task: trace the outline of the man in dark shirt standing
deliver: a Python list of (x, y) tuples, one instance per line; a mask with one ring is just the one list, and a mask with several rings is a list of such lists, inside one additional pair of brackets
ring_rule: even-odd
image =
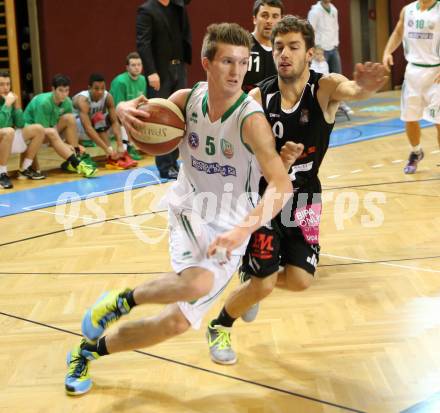
[[(138, 8), (136, 23), (136, 35), (137, 49), (143, 63), (145, 75), (148, 79), (148, 97), (156, 97), (167, 98), (175, 91), (186, 87), (187, 76), (185, 64), (191, 64), (191, 36), (188, 16), (185, 6), (191, 0), (148, 0)], [(177, 159), (179, 155), (178, 148), (173, 153), (156, 157), (156, 164), (162, 178), (176, 179), (178, 171)]]
[(253, 44), (249, 61), (248, 71), (243, 82), (243, 91), (248, 92), (255, 87), (257, 83), (270, 76), (276, 75), (276, 70), (273, 58), (270, 37), (273, 27), (282, 17), (284, 7), (281, 0), (256, 0), (253, 7), (253, 16), (254, 30), (252, 34)]

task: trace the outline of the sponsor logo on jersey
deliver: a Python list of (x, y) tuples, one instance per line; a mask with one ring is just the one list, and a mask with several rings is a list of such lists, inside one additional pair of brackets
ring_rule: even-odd
[(197, 149), (199, 145), (199, 139), (198, 135), (194, 132), (191, 132), (188, 137), (188, 142), (189, 146), (193, 149)]
[(197, 124), (197, 121), (198, 117), (197, 112), (192, 112), (190, 119), (190, 122), (192, 122), (196, 124)]
[(201, 172), (204, 172), (208, 174), (219, 174), (224, 177), (229, 176), (237, 176), (235, 167), (228, 165), (221, 165), (217, 162), (209, 163), (199, 160), (191, 156), (191, 163), (192, 167)]
[(414, 21), (410, 19), (409, 21), (408, 19), (408, 25), (409, 27), (413, 27), (414, 25)]
[(408, 38), (424, 40), (429, 40), (433, 39), (434, 34), (433, 33), (421, 32), (423, 33), (415, 32), (409, 32), (408, 34)]
[(221, 141), (221, 149), (223, 154), (226, 158), (230, 159), (233, 157), (234, 153), (233, 145), (228, 141), (227, 140), (222, 138)]
[(309, 123), (309, 110), (307, 109), (302, 109), (301, 112), (300, 116), (299, 123), (303, 125)]
[(269, 113), (269, 117), (272, 118), (280, 118), (280, 114), (273, 113)]
[(428, 28), (429, 30), (433, 30), (435, 27), (435, 22), (428, 20), (428, 24), (427, 22)]
[(293, 182), (296, 178), (296, 173), (299, 172), (304, 172), (309, 171), (312, 169), (313, 165), (313, 161), (310, 162), (298, 165), (293, 165), (292, 168), (291, 172), (288, 174)]

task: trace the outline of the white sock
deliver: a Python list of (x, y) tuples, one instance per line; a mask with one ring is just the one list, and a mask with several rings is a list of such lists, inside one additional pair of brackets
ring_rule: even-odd
[(22, 165), (22, 169), (23, 171), (27, 169), (32, 165), (33, 161), (32, 159), (26, 158), (23, 161)]
[(0, 174), (7, 173), (7, 166), (5, 165), (0, 165)]
[(412, 151), (416, 153), (420, 153), (421, 149), (421, 145), (419, 144), (415, 146), (412, 146)]
[(128, 145), (128, 141), (123, 140), (122, 143), (123, 143), (124, 151), (127, 151)]

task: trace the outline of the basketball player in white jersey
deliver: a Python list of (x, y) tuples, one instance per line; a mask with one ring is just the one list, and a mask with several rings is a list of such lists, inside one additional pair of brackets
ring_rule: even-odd
[[(81, 139), (89, 139), (96, 143), (107, 154), (106, 169), (126, 169), (136, 166), (137, 162), (133, 161), (125, 151), (121, 135), (121, 127), (117, 119), (116, 114), (114, 100), (112, 96), (106, 89), (105, 78), (100, 74), (94, 73), (89, 76), (88, 89), (80, 92), (73, 97), (73, 103), (76, 114), (76, 120), (78, 132)], [(116, 139), (116, 152), (113, 148), (110, 141), (109, 131), (110, 126)]]
[[(183, 163), (177, 181), (172, 187), (169, 196), (170, 252), (174, 272), (144, 283), (135, 288), (106, 293), (86, 312), (82, 322), (82, 331), (85, 338), (68, 355), (69, 368), (65, 382), (66, 392), (71, 395), (83, 394), (91, 388), (91, 381), (88, 371), (88, 362), (108, 354), (151, 346), (185, 332), (189, 327), (198, 328), (204, 315), (226, 286), (237, 268), (251, 233), (278, 213), (292, 195), (292, 187), (286, 170), (301, 154), (303, 146), (290, 143), (292, 158), (283, 163), (276, 151), (272, 132), (260, 105), (241, 90), (243, 78), (247, 70), (251, 44), (249, 33), (236, 24), (223, 23), (209, 26), (202, 45), (202, 65), (207, 74), (207, 82), (200, 82), (192, 88), (176, 91), (169, 99), (185, 113), (187, 129), (179, 148)], [(168, 304), (157, 316), (123, 323), (120, 328), (102, 336), (108, 325), (130, 311), (133, 306), (151, 303)], [(143, 122), (135, 117), (145, 118), (145, 114), (135, 108), (147, 99), (141, 96), (135, 100), (121, 103), (117, 110), (119, 117), (130, 132), (136, 137), (135, 125), (142, 126)], [(258, 203), (258, 184), (261, 171), (268, 183), (267, 190)]]
[(386, 45), (383, 56), (383, 64), (388, 68), (394, 64), (392, 54), (403, 41), (405, 57), (408, 62), (405, 73), (401, 99), (401, 119), (406, 123), (406, 132), (411, 146), (411, 150), (407, 164), (404, 169), (405, 174), (412, 174), (416, 172), (418, 163), (423, 159), (424, 155), (421, 145), (421, 133), (419, 120), (423, 119), (432, 122), (436, 125), (438, 142), (440, 147), (440, 2), (436, 0), (419, 0), (406, 5), (401, 11), (399, 20)]

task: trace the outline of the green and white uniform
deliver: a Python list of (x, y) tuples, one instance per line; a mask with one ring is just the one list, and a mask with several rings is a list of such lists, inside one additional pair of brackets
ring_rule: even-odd
[(51, 128), (56, 127), (61, 116), (68, 113), (73, 113), (73, 107), (71, 99), (68, 96), (64, 101), (57, 105), (54, 100), (52, 91), (38, 95), (33, 98), (24, 111), (24, 116), (26, 125), (35, 124), (39, 124), (46, 128)]
[(432, 82), (440, 72), (440, 1), (435, 2), (428, 10), (420, 10), (419, 2), (415, 1), (407, 5), (404, 10), (404, 26), (403, 45), (406, 59), (408, 63), (405, 73), (405, 78), (401, 98), (401, 106), (402, 110), (401, 117), (402, 121), (417, 121), (423, 119), (436, 123), (440, 123), (440, 84)]
[(12, 106), (9, 107), (5, 105), (5, 101), (4, 97), (0, 96), (0, 128), (10, 127), (15, 129), (15, 133), (11, 151), (12, 154), (22, 153), (26, 151), (27, 147), (23, 137), (21, 128), (23, 128), (25, 123), (24, 119), (24, 115), (22, 109), (16, 109)]
[[(128, 72), (123, 73), (118, 75), (112, 80), (110, 89), (110, 93), (114, 100), (115, 107), (121, 102), (122, 102), (134, 99), (142, 95), (146, 96), (147, 92), (147, 82), (145, 76), (141, 75), (135, 80), (131, 78)], [(122, 140), (128, 140), (128, 136), (125, 127), (121, 126)]]
[[(80, 92), (73, 97), (74, 106), (74, 110), (76, 118), (76, 122), (78, 134), (81, 140), (86, 140), (90, 139), (86, 132), (82, 123), (79, 115), (80, 111), (75, 103), (77, 97), (84, 97), (89, 105), (89, 111), (88, 113), (91, 120), (92, 124), (97, 131), (103, 131), (108, 129), (108, 125), (106, 120), (107, 112), (107, 106), (106, 102), (109, 95), (109, 93), (106, 89), (102, 98), (97, 101), (93, 101), (90, 95), (90, 90), (85, 90)], [(97, 122), (94, 118), (94, 115), (98, 119)]]
[(147, 84), (146, 79), (143, 75), (139, 75), (136, 80), (132, 79), (127, 71), (123, 73), (118, 75), (112, 80), (110, 89), (110, 93), (113, 97), (115, 102), (115, 106), (122, 101), (126, 101), (134, 99), (142, 95), (146, 96), (147, 90)]
[(170, 189), (168, 196), (170, 231), (170, 252), (173, 269), (177, 274), (190, 267), (203, 267), (214, 273), (214, 285), (210, 293), (193, 303), (179, 303), (182, 312), (194, 328), (198, 328), (203, 316), (227, 284), (236, 270), (247, 243), (233, 252), (232, 259), (222, 266), (216, 259), (207, 259), (207, 248), (216, 236), (231, 229), (241, 222), (254, 207), (258, 200), (258, 184), (261, 173), (255, 157), (250, 150), (243, 142), (241, 134), (243, 123), (247, 117), (257, 113), (263, 113), (261, 106), (254, 100), (244, 93), (236, 101), (217, 121), (211, 122), (208, 115), (208, 86), (205, 81), (195, 85), (187, 101), (185, 111), (187, 130), (179, 147), (182, 163), (177, 180)]

